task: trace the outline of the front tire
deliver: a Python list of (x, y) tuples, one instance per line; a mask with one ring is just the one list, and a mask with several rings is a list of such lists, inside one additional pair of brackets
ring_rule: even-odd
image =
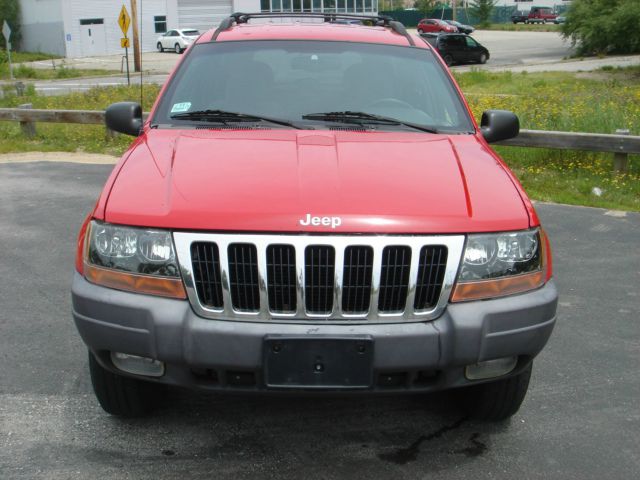
[(157, 49), (160, 53), (164, 52), (164, 49), (161, 42), (158, 42), (157, 45)]
[(505, 379), (463, 388), (459, 390), (461, 405), (471, 417), (481, 420), (494, 421), (500, 421), (508, 419), (518, 411), (526, 395), (532, 370), (532, 362), (525, 370), (514, 376)]
[(156, 385), (131, 378), (117, 375), (103, 368), (94, 357), (93, 353), (89, 352), (89, 365), (91, 380), (94, 392), (102, 408), (109, 414), (131, 418), (144, 416), (153, 410), (155, 403)]
[(444, 60), (447, 66), (452, 66), (454, 62), (453, 57), (450, 55), (445, 55)]

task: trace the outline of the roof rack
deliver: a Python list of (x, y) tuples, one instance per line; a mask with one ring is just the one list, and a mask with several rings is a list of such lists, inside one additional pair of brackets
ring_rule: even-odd
[(400, 22), (387, 15), (380, 15), (372, 16), (352, 14), (325, 13), (279, 12), (268, 12), (246, 13), (236, 12), (223, 20), (213, 34), (211, 41), (216, 41), (219, 34), (231, 28), (234, 23), (239, 24), (247, 23), (250, 18), (320, 18), (327, 22), (331, 22), (339, 19), (373, 21), (374, 25), (388, 27), (395, 32), (405, 37), (411, 46), (415, 46), (413, 39), (407, 31), (404, 25)]

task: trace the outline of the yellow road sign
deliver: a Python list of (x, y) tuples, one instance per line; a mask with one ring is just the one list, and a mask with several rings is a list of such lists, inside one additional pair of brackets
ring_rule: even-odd
[(130, 48), (130, 39), (126, 37), (122, 38), (121, 39), (121, 48)]
[(125, 5), (123, 5), (118, 18), (118, 23), (124, 35), (126, 36), (130, 25), (131, 19)]

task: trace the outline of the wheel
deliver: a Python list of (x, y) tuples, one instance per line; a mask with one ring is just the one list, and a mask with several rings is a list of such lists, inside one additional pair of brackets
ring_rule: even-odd
[(445, 62), (447, 66), (449, 66), (453, 65), (454, 61), (452, 56), (450, 55), (445, 55), (443, 59)]
[(164, 49), (161, 42), (158, 42), (157, 45), (157, 50), (162, 53), (163, 51), (164, 53)]
[(179, 44), (177, 42), (174, 46), (174, 49), (175, 53), (179, 54), (183, 51), (182, 50)]
[(460, 389), (458, 393), (460, 402), (469, 415), (476, 419), (494, 421), (499, 421), (507, 419), (515, 414), (519, 409), (526, 395), (532, 370), (532, 362), (528, 367), (519, 374), (509, 378)]
[(479, 61), (480, 64), (485, 64), (487, 61), (487, 55), (484, 53), (483, 52), (480, 56)]
[(543, 19), (542, 22), (544, 24), (546, 24), (546, 19)]
[(513, 24), (517, 24), (518, 22), (517, 21), (513, 21)]
[(158, 390), (154, 384), (114, 374), (104, 368), (98, 363), (93, 354), (89, 351), (89, 367), (91, 380), (94, 392), (101, 406), (109, 414), (131, 418), (143, 416), (152, 411), (155, 404), (154, 397)]

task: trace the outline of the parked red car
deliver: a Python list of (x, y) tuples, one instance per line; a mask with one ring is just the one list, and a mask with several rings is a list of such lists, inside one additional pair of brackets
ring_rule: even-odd
[(442, 20), (436, 19), (421, 19), (417, 26), (418, 33), (439, 32), (454, 33), (458, 32), (458, 28), (456, 26), (448, 24), (448, 23)]
[(547, 7), (532, 7), (530, 11), (527, 19), (525, 23), (531, 24), (534, 23), (546, 23), (547, 21), (552, 22), (556, 19), (557, 15), (553, 13), (552, 9)]

